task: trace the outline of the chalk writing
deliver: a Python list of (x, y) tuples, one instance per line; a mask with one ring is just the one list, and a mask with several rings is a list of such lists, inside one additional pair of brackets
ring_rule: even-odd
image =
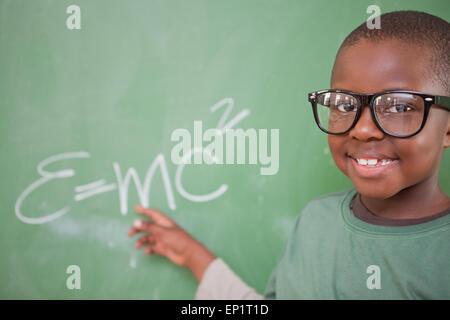
[[(89, 182), (74, 188), (75, 193), (74, 198), (75, 202), (79, 202), (91, 197), (118, 190), (121, 215), (126, 215), (128, 211), (128, 191), (131, 180), (134, 182), (142, 206), (149, 207), (149, 200), (151, 181), (158, 168), (161, 173), (168, 205), (171, 210), (176, 210), (176, 205), (171, 182), (164, 155), (159, 153), (149, 167), (142, 183), (136, 171), (133, 167), (128, 168), (125, 174), (123, 174), (119, 163), (113, 162), (113, 168), (116, 178), (116, 183), (111, 183), (107, 184), (105, 179), (101, 179)], [(43, 224), (54, 220), (66, 214), (71, 210), (70, 206), (66, 206), (55, 212), (39, 217), (29, 217), (22, 212), (22, 203), (37, 189), (50, 182), (57, 179), (65, 179), (73, 177), (76, 173), (74, 169), (68, 169), (52, 172), (45, 170), (45, 166), (59, 161), (71, 159), (85, 159), (90, 158), (90, 153), (86, 151), (79, 151), (56, 154), (40, 162), (37, 166), (37, 171), (40, 178), (32, 183), (21, 193), (16, 202), (15, 207), (15, 213), (18, 219), (23, 222), (29, 224)], [(178, 166), (175, 176), (175, 183), (176, 189), (181, 196), (193, 202), (202, 202), (211, 201), (223, 195), (229, 187), (225, 184), (220, 185), (218, 189), (207, 194), (197, 195), (192, 194), (185, 190), (182, 183), (182, 176), (185, 165), (190, 157), (195, 156), (200, 153), (201, 158), (205, 155), (210, 156), (213, 162), (218, 160), (208, 152), (208, 149), (202, 149), (198, 150), (193, 147), (184, 157), (182, 162)], [(226, 122), (231, 112), (235, 101), (231, 98), (225, 98), (215, 104), (210, 108), (210, 112), (215, 112), (222, 107), (228, 105), (219, 121), (217, 126), (220, 130), (232, 128), (250, 114), (249, 109), (244, 109), (228, 122)]]

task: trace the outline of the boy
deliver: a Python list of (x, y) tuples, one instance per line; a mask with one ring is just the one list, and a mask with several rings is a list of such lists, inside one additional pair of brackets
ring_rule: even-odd
[[(337, 167), (352, 180), (355, 188), (319, 197), (309, 202), (298, 217), (265, 293), (266, 298), (297, 299), (450, 299), (450, 199), (439, 187), (438, 174), (444, 150), (450, 146), (450, 23), (431, 15), (413, 11), (400, 11), (381, 15), (381, 29), (368, 30), (363, 23), (344, 40), (337, 54), (331, 77), (331, 89), (310, 93), (309, 100), (312, 104), (316, 122), (321, 130), (327, 133), (330, 150)], [(137, 249), (147, 244), (146, 253), (163, 254), (175, 263), (190, 268), (200, 282), (196, 298), (237, 299), (256, 299), (262, 297), (240, 280), (224, 263), (162, 213), (137, 206), (136, 211), (151, 218), (153, 222), (137, 220), (129, 233), (150, 232), (136, 242)]]

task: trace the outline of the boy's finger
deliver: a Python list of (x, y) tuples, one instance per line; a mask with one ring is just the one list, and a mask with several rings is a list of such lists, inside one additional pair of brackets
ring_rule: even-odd
[(128, 231), (128, 236), (131, 237), (138, 233), (143, 232), (149, 232), (145, 227), (145, 229), (141, 227), (137, 228), (133, 225), (133, 227), (129, 230)]
[(150, 244), (147, 248), (146, 247), (144, 251), (147, 255), (154, 254), (160, 254), (159, 250), (157, 249), (157, 245)]
[(136, 233), (141, 232), (136, 229), (137, 228), (132, 227), (128, 232), (128, 236), (131, 237), (135, 235)]
[(147, 244), (151, 244), (155, 243), (155, 239), (153, 235), (147, 235), (143, 236), (136, 241), (135, 246), (138, 250), (139, 249), (144, 245)]
[(169, 227), (173, 226), (175, 223), (168, 217), (159, 211), (154, 209), (148, 208), (144, 208), (140, 205), (136, 205), (135, 207), (135, 211), (140, 214), (144, 215), (150, 218), (156, 222), (157, 224), (162, 226)]
[(150, 255), (152, 252), (152, 246), (150, 246), (146, 248), (144, 252), (148, 255)]
[(133, 224), (133, 229), (134, 229), (138, 232), (143, 232), (158, 233), (164, 228), (160, 226), (159, 226), (152, 222), (138, 219), (136, 219)]

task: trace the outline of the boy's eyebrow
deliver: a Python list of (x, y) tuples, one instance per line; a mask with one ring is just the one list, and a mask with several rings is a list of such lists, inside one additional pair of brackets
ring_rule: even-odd
[[(413, 89), (415, 88), (405, 87), (384, 87), (381, 89), (377, 91), (372, 90), (372, 91), (365, 93), (358, 90), (354, 90), (342, 87), (334, 86), (331, 87), (332, 90), (339, 90), (350, 91), (355, 93), (366, 94), (373, 94), (381, 92), (388, 91), (402, 90), (407, 91), (422, 92), (421, 90)], [(446, 97), (439, 94), (427, 92), (423, 92), (423, 93), (443, 98)], [(445, 102), (448, 103), (448, 99), (445, 99)]]
[[(384, 87), (377, 91), (373, 91), (363, 94), (368, 94), (385, 91), (399, 90), (412, 91), (418, 91), (413, 88), (404, 86), (397, 86), (393, 87)], [(345, 88), (341, 86), (338, 86), (334, 85), (336, 86), (331, 86), (331, 89), (341, 90), (363, 93), (358, 90), (349, 89), (348, 87), (346, 88)]]
[(378, 92), (385, 91), (397, 90), (414, 91), (419, 91), (412, 88), (406, 87), (392, 87), (390, 88), (384, 88)]

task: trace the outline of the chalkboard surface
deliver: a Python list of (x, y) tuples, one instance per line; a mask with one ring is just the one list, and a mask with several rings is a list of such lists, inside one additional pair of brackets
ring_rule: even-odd
[[(134, 248), (134, 240), (127, 237), (127, 231), (136, 217), (132, 207), (140, 202), (163, 211), (226, 261), (251, 286), (262, 293), (296, 215), (309, 200), (319, 195), (352, 187), (351, 182), (334, 166), (325, 136), (315, 125), (305, 93), (329, 87), (330, 72), (338, 46), (350, 31), (368, 18), (367, 7), (375, 3), (384, 12), (405, 9), (422, 10), (450, 20), (449, 1), (277, 1), (273, 0), (191, 1), (117, 1), (34, 1), (0, 0), (0, 160), (0, 299), (192, 299), (198, 283), (188, 270), (174, 265), (162, 257), (145, 255)], [(233, 128), (279, 129), (279, 171), (274, 175), (261, 175), (259, 164), (178, 165), (171, 161), (172, 133), (179, 128), (194, 131), (194, 121), (202, 121), (204, 128), (216, 128), (234, 119)], [(447, 151), (442, 162), (439, 182), (446, 193), (450, 193), (450, 159)], [(67, 281), (72, 269), (68, 266), (78, 266), (81, 274), (81, 288), (69, 288)], [(71, 4), (79, 8), (79, 26), (72, 19)], [(219, 192), (208, 198), (196, 197), (214, 192)]]

